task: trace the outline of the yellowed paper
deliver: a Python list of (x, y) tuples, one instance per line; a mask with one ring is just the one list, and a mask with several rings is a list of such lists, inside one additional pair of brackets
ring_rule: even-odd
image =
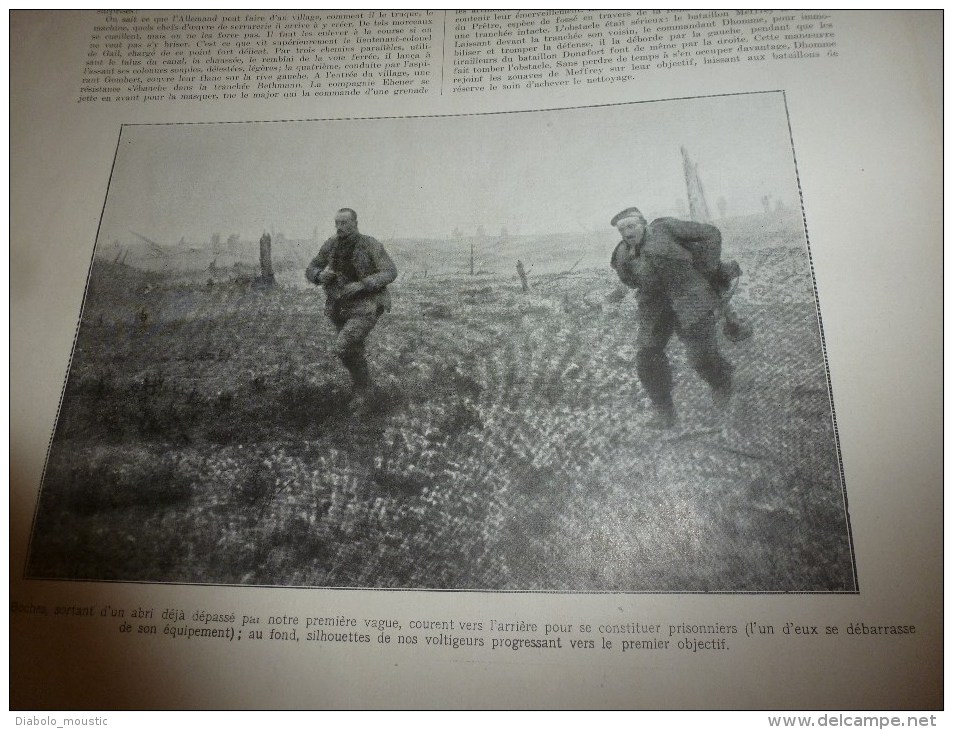
[[(11, 17), (11, 607), (12, 707), (54, 709), (527, 708), (928, 710), (942, 706), (940, 324), (939, 15), (927, 12), (610, 14), (316, 13), (14, 13)], [(607, 300), (619, 281), (608, 260), (620, 237), (608, 220), (623, 208), (639, 205), (648, 218), (690, 218), (686, 158), (696, 167), (724, 248), (746, 270), (732, 301), (756, 326), (753, 342), (721, 345), (741, 369), (727, 427), (710, 413), (707, 389), (672, 342), (679, 427), (652, 440), (643, 427), (651, 408), (635, 372), (637, 302)], [(356, 208), (361, 232), (379, 239), (398, 264), (392, 304), (369, 337), (368, 358), (384, 394), (371, 417), (350, 412), (347, 374), (336, 361), (322, 295), (303, 276), (342, 207)], [(268, 233), (278, 294), (261, 289), (259, 253)], [(256, 337), (288, 345), (259, 363), (248, 359)], [(213, 324), (221, 314), (238, 313), (225, 337)], [(760, 254), (784, 240), (784, 262)], [(533, 290), (521, 292), (517, 258)]]

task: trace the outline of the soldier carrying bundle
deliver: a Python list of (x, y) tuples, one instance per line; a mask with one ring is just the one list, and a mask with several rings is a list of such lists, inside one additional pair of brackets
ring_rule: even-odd
[(685, 345), (691, 366), (711, 386), (714, 404), (721, 409), (727, 406), (733, 390), (732, 377), (733, 367), (720, 353), (716, 329), (720, 316), (726, 316), (724, 333), (735, 342), (751, 335), (750, 328), (738, 319), (728, 304), (741, 270), (735, 261), (721, 262), (721, 233), (715, 226), (672, 218), (659, 218), (648, 224), (638, 208), (630, 207), (613, 217), (611, 223), (623, 236), (613, 253), (611, 263), (624, 285), (637, 290), (638, 322), (636, 365), (638, 376), (657, 413), (648, 425), (660, 428), (672, 428), (677, 421), (672, 394), (673, 377), (665, 349), (673, 334), (677, 334)]

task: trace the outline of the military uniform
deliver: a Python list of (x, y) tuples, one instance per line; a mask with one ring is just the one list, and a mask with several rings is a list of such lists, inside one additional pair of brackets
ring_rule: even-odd
[[(327, 269), (336, 273), (334, 280), (323, 285), (326, 293), (325, 313), (334, 325), (338, 333), (334, 343), (334, 351), (351, 375), (356, 390), (365, 390), (370, 384), (369, 370), (365, 357), (365, 340), (375, 326), (380, 315), (390, 310), (391, 299), (386, 287), (398, 277), (396, 267), (382, 245), (374, 238), (356, 232), (344, 237), (334, 235), (323, 244), (318, 254), (307, 267), (306, 277), (311, 283), (319, 284), (321, 274)], [(362, 291), (347, 297), (343, 290), (356, 281), (363, 285)]]
[(613, 253), (611, 263), (624, 284), (637, 290), (638, 322), (636, 366), (639, 377), (657, 411), (666, 419), (675, 419), (672, 395), (672, 375), (665, 349), (673, 334), (677, 334), (685, 346), (690, 364), (711, 387), (717, 402), (726, 401), (731, 392), (733, 367), (720, 355), (716, 327), (721, 304), (720, 291), (730, 285), (730, 271), (721, 262), (721, 234), (715, 226), (670, 218), (658, 218), (647, 226), (640, 242), (621, 241)]

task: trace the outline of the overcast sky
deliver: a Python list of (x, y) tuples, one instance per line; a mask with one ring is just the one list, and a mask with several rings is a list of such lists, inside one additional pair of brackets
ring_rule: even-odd
[(765, 93), (554, 111), (444, 117), (331, 121), (127, 126), (123, 128), (99, 242), (132, 241), (132, 230), (165, 245), (184, 237), (189, 243), (204, 244), (215, 233), (255, 240), (266, 228), (283, 232), (288, 238), (310, 238), (316, 228), (320, 240), (332, 234), (334, 211), (345, 206), (358, 210), (361, 231), (379, 238), (447, 237), (455, 226), (470, 234), (481, 224), (490, 235), (505, 227), (513, 234), (610, 230), (609, 218), (624, 207), (638, 205), (648, 218), (675, 213), (677, 201), (686, 199), (679, 146), (685, 146), (696, 163), (714, 215), (718, 196), (726, 198), (729, 216), (761, 211), (761, 196), (768, 194), (790, 206), (799, 205), (790, 135), (781, 93)]

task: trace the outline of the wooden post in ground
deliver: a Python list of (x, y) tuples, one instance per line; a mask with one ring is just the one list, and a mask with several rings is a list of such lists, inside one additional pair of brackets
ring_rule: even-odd
[(526, 272), (521, 260), (518, 259), (516, 265), (517, 273), (521, 281), (522, 289), (523, 293), (528, 293), (529, 289)]
[(711, 217), (703, 187), (698, 172), (698, 165), (691, 160), (685, 147), (680, 148), (683, 159), (683, 169), (689, 203), (690, 215), (693, 220), (705, 223), (711, 223)]
[(261, 279), (263, 283), (270, 285), (274, 284), (274, 275), (271, 256), (271, 237), (269, 233), (265, 232), (259, 241), (260, 249)]

